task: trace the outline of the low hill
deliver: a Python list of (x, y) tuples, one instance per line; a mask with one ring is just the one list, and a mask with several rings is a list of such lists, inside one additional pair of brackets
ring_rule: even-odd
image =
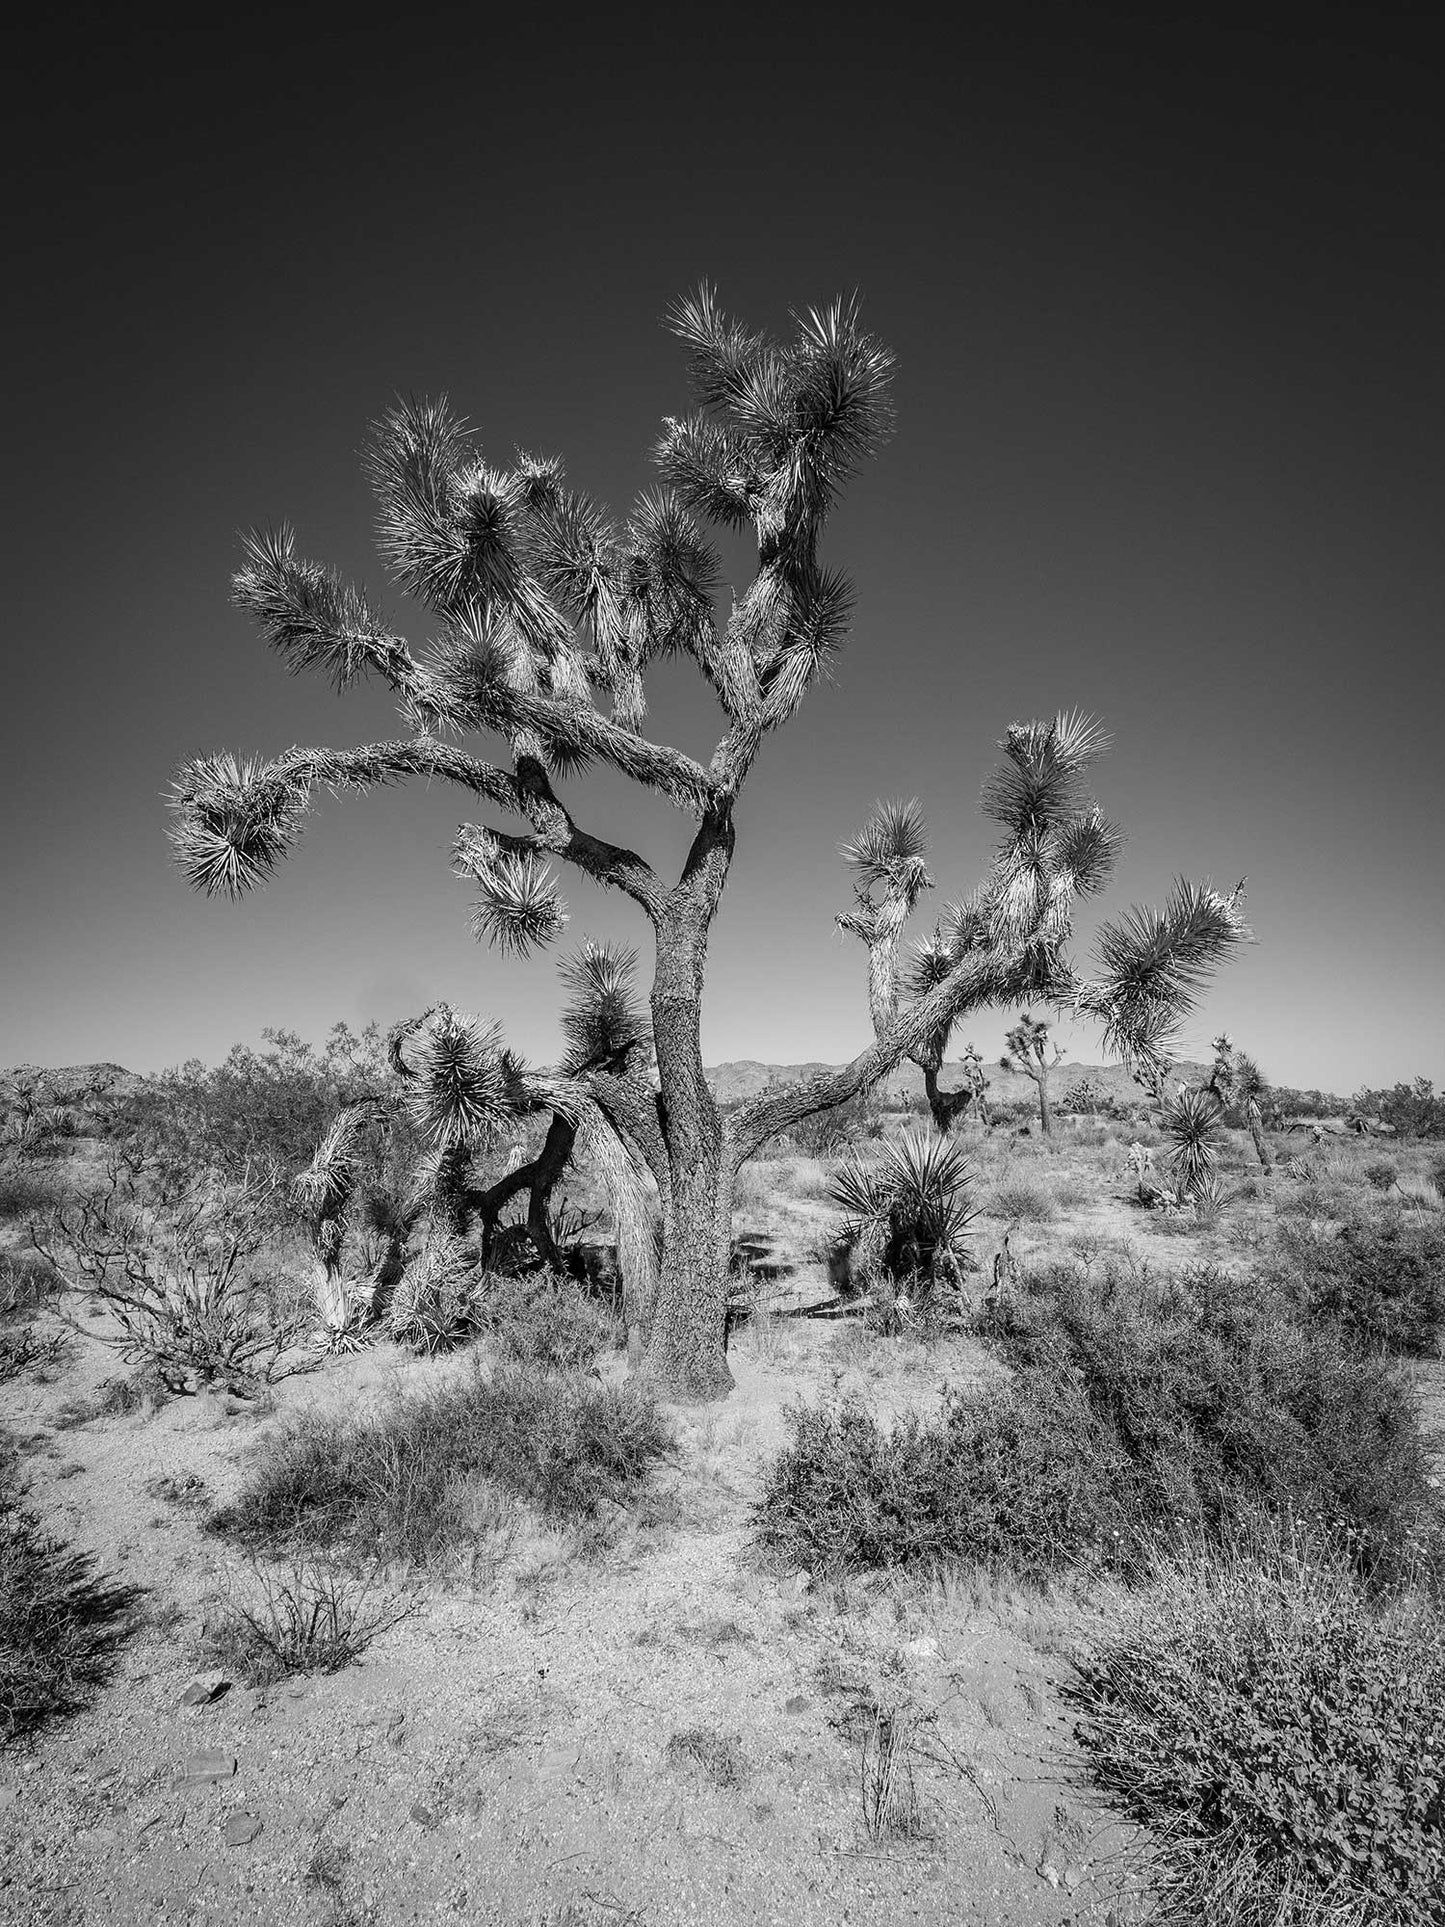
[[(839, 1068), (819, 1062), (775, 1066), (752, 1060), (738, 1060), (706, 1070), (709, 1085), (720, 1103), (731, 1103), (757, 1095), (774, 1081), (792, 1081)], [(1068, 1061), (1051, 1069), (1050, 1089), (1056, 1103), (1071, 1086), (1088, 1077), (1106, 1096), (1137, 1099), (1143, 1095), (1126, 1068), (1118, 1064), (1102, 1065)], [(986, 1066), (990, 1097), (997, 1101), (1033, 1098), (1035, 1086), (1024, 1074), (1004, 1071), (996, 1064)], [(924, 1089), (923, 1072), (907, 1062), (883, 1080), (879, 1088), (886, 1100), (922, 1096)], [(1208, 1076), (1208, 1065), (1180, 1062), (1177, 1073), (1182, 1081), (1199, 1081)], [(946, 1063), (940, 1081), (945, 1089), (953, 1089), (961, 1082), (956, 1065)]]

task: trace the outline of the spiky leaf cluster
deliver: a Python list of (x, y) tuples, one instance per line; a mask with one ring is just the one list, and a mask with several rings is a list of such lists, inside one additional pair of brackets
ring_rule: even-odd
[(309, 800), (309, 788), (280, 767), (260, 758), (239, 759), (228, 752), (193, 759), (178, 773), (169, 800), (173, 818), (168, 833), (176, 857), (191, 883), (208, 895), (221, 894), (237, 899), (266, 879), (295, 843)]
[(441, 1005), (410, 1037), (404, 1102), (415, 1124), (434, 1149), (479, 1148), (492, 1143), (513, 1118), (514, 1069), (502, 1045), (499, 1025), (482, 1026), (476, 1019)]
[(508, 850), (491, 834), (483, 830), (458, 841), (458, 856), (465, 869), (475, 880), (478, 892), (471, 919), (473, 935), (505, 953), (523, 956), (554, 941), (569, 920), (550, 864), (534, 853)]
[(855, 1243), (873, 1229), (917, 1247), (925, 1263), (939, 1250), (959, 1258), (977, 1210), (973, 1201), (971, 1169), (960, 1142), (928, 1134), (909, 1133), (896, 1143), (885, 1143), (879, 1158), (864, 1162), (852, 1156), (843, 1163), (833, 1180), (832, 1197), (847, 1215), (846, 1233)]
[(559, 1018), (566, 1043), (561, 1071), (571, 1077), (584, 1069), (608, 1064), (650, 1041), (650, 1026), (645, 1012), (637, 1005), (634, 978), (637, 962), (635, 949), (587, 940), (576, 955), (559, 965), (559, 974), (568, 996)]

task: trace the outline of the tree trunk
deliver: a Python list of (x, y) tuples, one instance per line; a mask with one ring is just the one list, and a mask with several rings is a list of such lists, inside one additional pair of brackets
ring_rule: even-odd
[(1261, 1111), (1257, 1102), (1252, 1097), (1246, 1103), (1246, 1117), (1249, 1130), (1263, 1171), (1269, 1174), (1273, 1167), (1273, 1160), (1264, 1136)]
[(1038, 1085), (1042, 1136), (1047, 1139), (1051, 1139), (1053, 1135), (1053, 1115), (1051, 1098), (1048, 1085), (1048, 1071), (1043, 1069), (1038, 1079)]
[(650, 1002), (659, 1081), (658, 1105), (669, 1179), (663, 1206), (663, 1254), (646, 1363), (647, 1373), (664, 1395), (696, 1403), (726, 1395), (734, 1382), (726, 1358), (726, 1309), (732, 1185), (736, 1166), (730, 1145), (725, 1151), (720, 1115), (703, 1073), (700, 1033), (702, 991), (709, 929), (734, 848), (730, 813), (723, 808), (701, 824), (681, 879), (656, 920), (656, 966)]
[(718, 1158), (687, 1170), (674, 1166), (670, 1200), (663, 1220), (663, 1258), (647, 1358), (647, 1371), (664, 1393), (687, 1402), (701, 1402), (725, 1396), (735, 1383), (726, 1358), (727, 1267), (731, 1236), (732, 1174)]
[(965, 1086), (954, 1092), (944, 1092), (938, 1084), (938, 1065), (925, 1062), (924, 1067), (926, 1095), (935, 1128), (941, 1137), (948, 1135), (956, 1118), (966, 1111), (975, 1095), (971, 1087)]

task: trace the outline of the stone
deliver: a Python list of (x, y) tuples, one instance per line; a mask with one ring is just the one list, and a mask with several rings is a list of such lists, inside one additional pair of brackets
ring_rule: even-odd
[(1062, 1876), (1064, 1885), (1070, 1893), (1074, 1892), (1081, 1883), (1084, 1877), (1083, 1868), (1076, 1862), (1070, 1862), (1065, 1868)]
[(938, 1641), (934, 1638), (925, 1636), (910, 1642), (907, 1649), (910, 1655), (919, 1659), (929, 1659), (937, 1656), (939, 1650)]
[(784, 1589), (789, 1594), (800, 1597), (807, 1593), (812, 1584), (812, 1576), (808, 1571), (799, 1569), (786, 1583)]
[(801, 1714), (809, 1708), (811, 1702), (804, 1694), (795, 1694), (788, 1697), (785, 1702), (785, 1710), (789, 1715)]
[(241, 1810), (227, 1815), (224, 1832), (225, 1845), (233, 1847), (251, 1844), (262, 1830), (263, 1822), (257, 1817)]
[(181, 1697), (181, 1704), (192, 1707), (214, 1703), (230, 1691), (231, 1682), (220, 1674), (201, 1675), (189, 1685)]
[(436, 1826), (438, 1821), (438, 1814), (422, 1802), (417, 1802), (410, 1808), (410, 1816), (413, 1821), (425, 1830), (430, 1830)]
[(209, 1748), (199, 1750), (188, 1757), (181, 1767), (180, 1777), (183, 1784), (207, 1784), (233, 1777), (237, 1770), (237, 1759), (220, 1749)]
[(16, 1802), (18, 1795), (15, 1786), (0, 1786), (0, 1811), (6, 1810)]

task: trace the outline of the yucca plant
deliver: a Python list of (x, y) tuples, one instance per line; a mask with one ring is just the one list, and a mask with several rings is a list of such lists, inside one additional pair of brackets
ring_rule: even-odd
[(1168, 1154), (1178, 1196), (1185, 1201), (1196, 1199), (1215, 1170), (1220, 1147), (1220, 1130), (1225, 1106), (1210, 1089), (1184, 1088), (1163, 1106), (1159, 1118), (1160, 1128), (1172, 1146)]
[(973, 1201), (972, 1174), (961, 1144), (931, 1134), (909, 1133), (896, 1143), (884, 1143), (877, 1161), (865, 1163), (854, 1157), (847, 1159), (834, 1177), (831, 1196), (846, 1214), (845, 1236), (853, 1245), (872, 1249), (881, 1268), (897, 1279), (914, 1279), (925, 1292), (941, 1278), (957, 1282), (967, 1262), (967, 1240), (977, 1209)]

